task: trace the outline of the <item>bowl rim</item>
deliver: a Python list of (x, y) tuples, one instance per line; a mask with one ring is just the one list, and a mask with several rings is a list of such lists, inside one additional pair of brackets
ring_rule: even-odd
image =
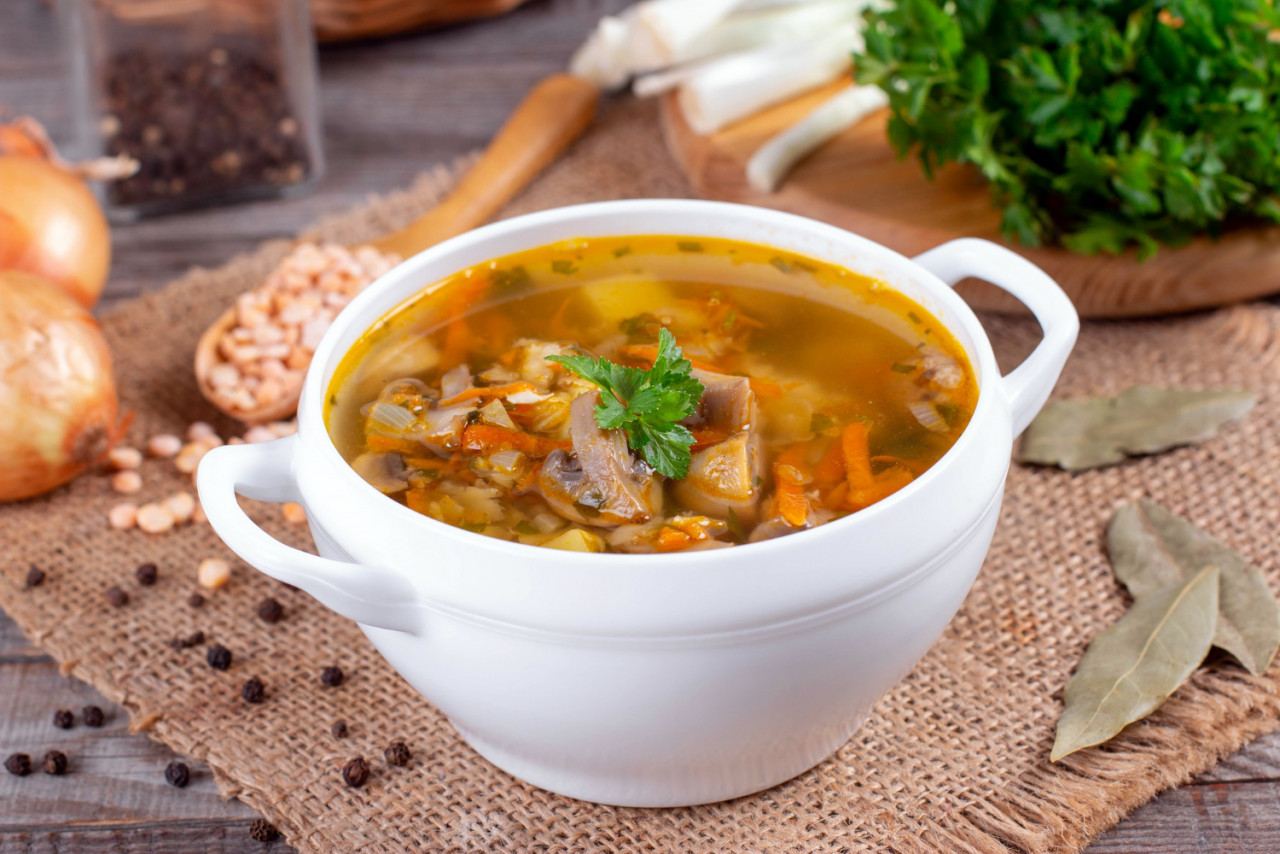
[[(1001, 375), (988, 337), (975, 313), (951, 286), (907, 256), (853, 232), (801, 215), (736, 203), (681, 199), (636, 199), (586, 203), (543, 210), (492, 223), (446, 240), (405, 260), (366, 287), (335, 318), (314, 353), (304, 383), (298, 414), (298, 436), (309, 452), (319, 453), (327, 468), (336, 469), (345, 484), (383, 500), (396, 525), (423, 526), (434, 535), (447, 537), (465, 549), (479, 549), (518, 560), (552, 556), (568, 569), (590, 567), (610, 572), (656, 565), (668, 568), (730, 563), (746, 549), (751, 559), (768, 559), (767, 548), (781, 558), (800, 536), (806, 546), (817, 546), (817, 537), (849, 539), (926, 491), (981, 439), (975, 427), (996, 416), (1004, 401), (999, 382)], [(884, 266), (910, 269), (909, 280), (929, 293), (951, 317), (932, 311), (965, 350), (978, 381), (978, 404), (960, 437), (932, 466), (902, 489), (862, 510), (793, 534), (727, 548), (682, 552), (643, 554), (563, 551), (489, 537), (436, 520), (387, 497), (360, 477), (338, 451), (324, 423), (322, 402), (334, 370), (349, 348), (336, 354), (339, 340), (358, 315), (382, 305), (375, 318), (360, 331), (361, 335), (405, 300), (405, 296), (386, 306), (386, 293), (424, 267), (477, 246), (547, 226), (560, 226), (584, 219), (620, 214), (665, 212), (685, 218), (728, 217), (795, 233), (805, 232), (832, 245), (849, 246), (857, 258), (885, 259)], [(502, 251), (496, 258), (582, 235), (568, 235)], [(678, 227), (662, 233), (682, 237), (718, 237)], [(421, 289), (475, 264), (468, 264), (418, 285)], [(648, 236), (658, 231), (611, 231), (612, 236)], [(803, 250), (785, 249), (788, 253), (804, 257)], [(892, 574), (879, 581), (890, 584), (897, 576)], [(1001, 484), (1008, 469), (1007, 461), (1001, 472)], [(817, 259), (838, 266), (839, 262)]]

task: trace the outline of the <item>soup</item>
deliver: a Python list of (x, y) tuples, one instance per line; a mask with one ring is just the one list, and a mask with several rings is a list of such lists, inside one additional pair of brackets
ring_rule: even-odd
[(348, 351), (331, 380), (324, 418), (337, 449), (365, 481), (412, 510), (486, 536), (561, 549), (642, 553), (699, 550), (755, 542), (812, 528), (865, 508), (904, 487), (934, 464), (963, 433), (977, 402), (977, 381), (960, 345), (928, 311), (881, 283), (842, 268), (758, 245), (720, 239), (640, 236), (581, 239), (525, 251), (468, 269), (428, 287), (384, 316)]

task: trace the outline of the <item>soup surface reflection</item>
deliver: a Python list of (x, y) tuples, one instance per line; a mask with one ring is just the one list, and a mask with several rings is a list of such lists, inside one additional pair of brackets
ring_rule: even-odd
[[(977, 383), (961, 347), (929, 311), (881, 283), (833, 265), (753, 244), (709, 238), (639, 236), (580, 239), (507, 256), (436, 282), (385, 316), (347, 353), (331, 381), (325, 414), (330, 434), (343, 457), (371, 485), (417, 512), (477, 533), (527, 544), (584, 551), (669, 552), (724, 547), (799, 532), (857, 511), (900, 490), (936, 462), (960, 436), (976, 407)], [(643, 370), (652, 367), (663, 328), (673, 334), (702, 389), (695, 408), (670, 430), (691, 440), (685, 477), (666, 477), (631, 447), (624, 429), (602, 429), (595, 411), (608, 391), (546, 357), (588, 355)]]

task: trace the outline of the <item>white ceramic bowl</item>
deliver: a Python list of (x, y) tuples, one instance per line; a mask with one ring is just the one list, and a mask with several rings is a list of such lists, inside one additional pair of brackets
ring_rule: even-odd
[[(684, 200), (615, 201), (546, 211), (482, 227), (413, 257), (373, 284), (342, 312), (319, 346), (306, 379), (296, 436), (265, 444), (220, 447), (204, 457), (197, 480), (203, 506), (215, 530), (243, 560), (356, 621), (394, 668), (445, 715), (477, 752), (520, 779), (572, 797), (618, 805), (674, 806), (722, 800), (768, 788), (819, 763), (848, 739), (876, 701), (920, 659), (958, 609), (984, 559), (997, 519), (1013, 439), (1042, 406), (1074, 343), (1079, 321), (1068, 299), (1044, 273), (1012, 252), (982, 240), (956, 240), (910, 260), (874, 243), (817, 221), (759, 208)], [(409, 510), (363, 482), (339, 455), (321, 420), (323, 396), (338, 361), (363, 332), (400, 301), (456, 271), (503, 255), (575, 237), (666, 234), (742, 239), (818, 258), (883, 280), (934, 312), (964, 347), (979, 380), (979, 399), (971, 423), (951, 450), (915, 482), (870, 508), (807, 532), (723, 550), (665, 555), (580, 554), (508, 543), (454, 528)], [(983, 278), (1013, 293), (1029, 306), (1044, 329), (1044, 340), (1021, 366), (1002, 378), (978, 319), (948, 285), (968, 276)], [(288, 548), (264, 533), (240, 510), (235, 495), (303, 503), (321, 558)]]

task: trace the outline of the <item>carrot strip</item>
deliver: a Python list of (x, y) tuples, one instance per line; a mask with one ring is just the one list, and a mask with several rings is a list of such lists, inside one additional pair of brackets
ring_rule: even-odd
[(446, 327), (444, 345), (441, 357), (440, 370), (444, 372), (464, 363), (470, 351), (473, 337), (465, 315), (484, 294), (490, 282), (477, 279), (460, 285), (450, 300), (450, 319)]
[[(636, 344), (632, 345), (626, 345), (620, 348), (620, 353), (625, 356), (638, 361), (646, 362), (651, 365), (656, 361), (658, 350), (657, 345), (647, 345)], [(693, 368), (716, 373), (726, 373), (725, 369), (714, 364), (696, 359), (690, 358), (686, 354), (685, 358), (689, 360)]]
[(565, 299), (550, 319), (548, 325), (548, 329), (553, 337), (564, 339), (573, 337), (572, 331), (567, 326), (565, 319), (566, 314), (570, 303), (570, 299)]
[(854, 421), (847, 425), (842, 434), (841, 441), (850, 498), (856, 502), (865, 504), (871, 502), (862, 500), (862, 496), (872, 490), (875, 484), (871, 468), (866, 424), (860, 421)]
[(845, 481), (846, 475), (846, 469), (842, 442), (832, 441), (817, 464), (814, 471), (814, 479), (818, 484), (827, 486)]
[(722, 430), (707, 428), (709, 429), (695, 430), (691, 431), (695, 440), (691, 447), (691, 451), (696, 452), (705, 448), (716, 444), (728, 438), (729, 434)]
[(749, 380), (750, 387), (757, 397), (764, 399), (776, 399), (782, 397), (784, 393), (782, 387), (777, 383), (766, 379), (751, 377)]
[(810, 508), (808, 499), (804, 494), (802, 473), (795, 467), (784, 463), (775, 463), (773, 467), (776, 487), (775, 492), (778, 514), (792, 527), (803, 527), (808, 519)]
[(392, 452), (407, 455), (420, 455), (424, 449), (418, 441), (378, 434), (366, 434), (366, 446), (369, 451), (380, 452)]
[(423, 457), (411, 457), (405, 456), (404, 461), (408, 468), (418, 470), (443, 471), (453, 471), (460, 468), (459, 461), (453, 458), (448, 459)]
[(569, 450), (573, 447), (571, 441), (546, 438), (507, 428), (484, 424), (471, 424), (464, 429), (461, 448), (471, 454), (503, 449), (514, 449), (535, 457), (544, 457), (556, 450)]
[(426, 514), (428, 511), (428, 505), (430, 502), (430, 494), (426, 489), (414, 488), (407, 491), (406, 496), (406, 502), (409, 508), (419, 513)]
[(664, 526), (658, 533), (655, 543), (656, 550), (660, 552), (671, 552), (688, 548), (695, 540), (683, 531), (672, 527)]
[(510, 383), (485, 387), (478, 387), (467, 389), (449, 398), (440, 401), (439, 406), (444, 408), (467, 400), (490, 397), (502, 397), (526, 391), (537, 392), (537, 387), (528, 381), (516, 381)]

